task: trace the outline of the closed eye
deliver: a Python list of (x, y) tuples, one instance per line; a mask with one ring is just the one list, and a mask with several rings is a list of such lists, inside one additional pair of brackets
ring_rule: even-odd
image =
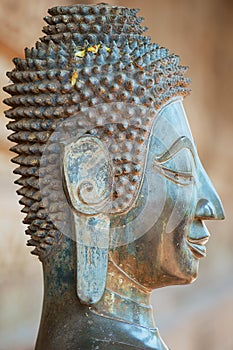
[(178, 184), (183, 185), (189, 185), (193, 183), (194, 183), (194, 177), (192, 173), (192, 172), (179, 172), (168, 168), (156, 162), (154, 162), (153, 166), (156, 167), (157, 171), (164, 176), (170, 180)]
[[(185, 170), (180, 169), (179, 170), (180, 165), (183, 169), (182, 162), (175, 162), (176, 155), (186, 148), (192, 155), (187, 158), (195, 162), (195, 153), (193, 145), (191, 141), (186, 137), (182, 136), (172, 144), (172, 146), (162, 154), (158, 156), (156, 156), (153, 163), (153, 167), (155, 167), (157, 172), (161, 173), (165, 177), (174, 182), (181, 185), (189, 185), (195, 182), (195, 179), (191, 168), (187, 170), (185, 166)], [(174, 162), (178, 164), (178, 169), (175, 170)], [(168, 167), (166, 163), (171, 163), (174, 165)], [(168, 161), (174, 161), (173, 162)]]

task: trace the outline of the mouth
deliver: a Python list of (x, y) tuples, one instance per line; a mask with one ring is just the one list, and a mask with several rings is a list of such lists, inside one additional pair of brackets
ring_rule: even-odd
[(206, 249), (205, 245), (208, 241), (209, 240), (209, 236), (201, 238), (198, 239), (195, 239), (188, 237), (187, 240), (188, 245), (193, 254), (198, 258), (201, 258), (206, 257)]

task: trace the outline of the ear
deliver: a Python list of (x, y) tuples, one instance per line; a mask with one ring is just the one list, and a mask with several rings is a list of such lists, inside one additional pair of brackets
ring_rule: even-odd
[(74, 217), (75, 236), (77, 251), (77, 294), (81, 301), (86, 304), (92, 304), (98, 302), (101, 298), (104, 292), (107, 272), (110, 223), (108, 212), (111, 206), (112, 176), (112, 168), (108, 153), (103, 144), (99, 139), (90, 135), (82, 137), (68, 145), (64, 147), (63, 160), (63, 177), (65, 190), (67, 198), (71, 206)]

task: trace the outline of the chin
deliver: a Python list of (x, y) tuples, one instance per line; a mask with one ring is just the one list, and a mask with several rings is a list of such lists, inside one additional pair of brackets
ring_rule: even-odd
[(194, 271), (196, 272), (191, 273), (193, 274), (187, 275), (182, 279), (181, 279), (179, 284), (185, 285), (190, 284), (191, 284), (197, 279), (198, 275), (198, 271)]
[(179, 285), (185, 285), (193, 283), (197, 278), (198, 276), (199, 265), (199, 261), (195, 258), (191, 259), (190, 259), (186, 265), (181, 267), (180, 273), (175, 277), (177, 282), (176, 284)]
[(158, 282), (155, 288), (158, 288), (166, 286), (179, 285), (187, 285), (192, 283), (196, 280), (198, 276), (199, 264), (199, 259), (196, 259), (193, 255), (191, 256), (188, 254), (189, 255), (185, 257), (187, 258), (182, 257), (177, 261), (171, 265), (169, 266), (164, 266), (164, 267), (161, 274), (158, 279)]
[(174, 270), (172, 273), (166, 270), (162, 270), (159, 275), (156, 279), (153, 284), (145, 286), (153, 290), (160, 288), (168, 286), (183, 285), (187, 285), (192, 283), (197, 279), (198, 275), (198, 261), (197, 263), (193, 265), (191, 270), (189, 269), (188, 268), (185, 272), (184, 269), (177, 271), (174, 275)]

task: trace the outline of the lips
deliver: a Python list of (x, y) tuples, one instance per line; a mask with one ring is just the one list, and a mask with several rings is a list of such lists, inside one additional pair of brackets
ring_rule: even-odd
[(195, 220), (191, 226), (189, 234), (187, 238), (187, 243), (194, 256), (198, 258), (206, 257), (206, 248), (205, 246), (209, 239), (210, 235), (204, 223), (200, 220)]
[(200, 239), (194, 239), (188, 238), (187, 241), (189, 247), (193, 254), (198, 258), (206, 257), (206, 249), (205, 244), (208, 242), (209, 236), (208, 237), (204, 237)]

